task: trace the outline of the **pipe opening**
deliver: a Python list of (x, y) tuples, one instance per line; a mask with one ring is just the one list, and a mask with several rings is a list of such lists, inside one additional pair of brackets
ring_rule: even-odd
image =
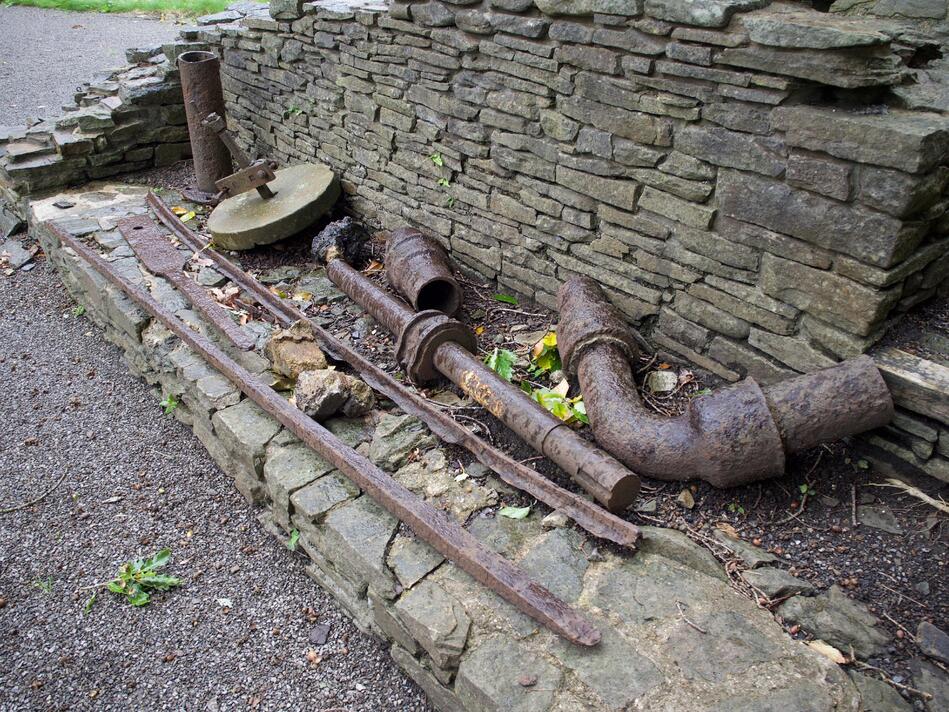
[(217, 60), (217, 55), (208, 51), (189, 51), (179, 55), (178, 61), (181, 63), (190, 64), (196, 64), (210, 61)]
[(448, 315), (452, 315), (460, 308), (461, 298), (457, 285), (446, 280), (436, 279), (425, 284), (419, 291), (416, 298), (416, 307), (418, 311), (431, 310), (440, 311)]

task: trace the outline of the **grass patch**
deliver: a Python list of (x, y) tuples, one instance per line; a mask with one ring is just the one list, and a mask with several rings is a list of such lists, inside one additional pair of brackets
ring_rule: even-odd
[(232, 0), (0, 0), (5, 5), (20, 5), (80, 12), (123, 13), (175, 14), (192, 17), (215, 13), (225, 10)]

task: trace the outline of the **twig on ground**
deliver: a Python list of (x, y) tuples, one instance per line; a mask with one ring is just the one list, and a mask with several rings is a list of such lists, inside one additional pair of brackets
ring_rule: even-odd
[(949, 504), (941, 499), (936, 499), (926, 494), (916, 487), (908, 484), (896, 478), (887, 478), (887, 484), (879, 483), (870, 483), (869, 486), (880, 487), (890, 487), (902, 490), (903, 492), (924, 502), (944, 513), (949, 514)]
[(857, 485), (854, 483), (851, 488), (851, 513), (852, 525), (855, 529), (858, 525), (857, 512), (857, 496), (856, 498)]
[(918, 696), (925, 700), (932, 700), (932, 694), (920, 690), (897, 682), (892, 679), (886, 671), (880, 668), (861, 661), (854, 661), (854, 664), (862, 669), (868, 669), (873, 670), (881, 674), (885, 682), (897, 688), (905, 690), (910, 693)]
[(916, 636), (908, 629), (900, 623), (891, 617), (886, 611), (882, 615), (899, 628), (908, 636), (911, 641), (916, 642)]
[(677, 600), (676, 605), (681, 618), (686, 623), (691, 627), (700, 633), (705, 634), (709, 632), (702, 628), (692, 621), (689, 617), (685, 615), (681, 602)]
[(908, 596), (903, 593), (884, 584), (881, 582), (878, 584), (885, 589), (922, 607), (929, 610), (929, 606), (919, 601)]
[(8, 508), (0, 509), (0, 515), (7, 514), (27, 508), (36, 504), (43, 500), (59, 487), (66, 477), (68, 473), (64, 472), (56, 483), (51, 487), (40, 495), (33, 499), (23, 503)]

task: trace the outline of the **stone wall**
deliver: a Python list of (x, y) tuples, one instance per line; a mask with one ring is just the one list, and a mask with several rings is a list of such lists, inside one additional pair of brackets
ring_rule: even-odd
[(509, 289), (551, 306), (559, 282), (575, 273), (591, 274), (608, 288), (610, 296), (659, 346), (731, 381), (746, 374), (768, 382), (863, 352), (881, 336), (890, 319), (936, 293), (949, 265), (944, 196), (949, 126), (942, 87), (927, 74), (940, 46), (920, 24), (842, 18), (793, 3), (741, 0), (694, 3), (681, 0), (438, 0), (379, 4), (273, 0), (270, 19), (257, 17), (201, 36), (222, 50), (228, 110), (246, 144), (282, 162), (324, 161), (340, 173), (352, 212), (375, 226), (414, 224), (440, 237), (456, 259)]
[[(245, 497), (268, 508), (264, 521), (283, 537), (296, 528), (301, 550), (311, 561), (306, 572), (339, 601), (358, 626), (389, 642), (392, 659), (423, 687), (435, 708), (449, 712), (646, 709), (651, 710), (857, 712), (882, 693), (892, 711), (909, 709), (896, 692), (879, 682), (842, 669), (821, 654), (788, 636), (767, 611), (729, 585), (727, 575), (768, 588), (774, 598), (787, 595), (765, 586), (769, 576), (810, 594), (813, 588), (784, 571), (777, 557), (720, 534), (718, 547), (730, 557), (729, 575), (711, 553), (677, 531), (644, 526), (644, 539), (636, 555), (604, 546), (536, 504), (524, 520), (496, 516), (496, 509), (514, 494), (488, 471), (469, 462), (461, 478), (451, 457), (419, 421), (393, 408), (361, 419), (331, 418), (326, 427), (390, 473), (397, 481), (463, 523), (469, 531), (588, 617), (604, 635), (595, 650), (568, 645), (486, 589), (416, 538), (330, 465), (318, 457), (193, 352), (58, 242), (46, 220), (84, 239), (128, 279), (149, 292), (193, 328), (214, 339), (212, 330), (166, 281), (145, 272), (115, 226), (122, 217), (145, 212), (144, 188), (101, 185), (32, 203), (30, 225), (69, 292), (121, 350), (130, 368), (155, 387), (156, 395), (177, 398), (173, 415), (190, 427)], [(832, 607), (848, 616), (846, 625), (812, 633), (846, 650), (852, 644), (860, 657), (885, 654), (889, 635), (865, 608), (834, 588), (815, 597), (785, 602), (779, 612), (789, 620), (808, 619), (805, 607)], [(308, 275), (316, 299), (324, 300), (333, 318), (362, 310), (340, 297), (321, 272)], [(259, 351), (238, 352), (224, 342), (220, 345), (270, 386), (287, 387)], [(244, 326), (265, 340), (271, 325), (253, 320)]]

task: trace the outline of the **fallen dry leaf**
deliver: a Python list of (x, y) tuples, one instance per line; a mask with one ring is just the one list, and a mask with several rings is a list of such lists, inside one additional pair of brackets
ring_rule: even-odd
[(806, 643), (809, 647), (818, 652), (837, 664), (844, 665), (853, 662), (836, 648), (821, 640), (813, 640)]

